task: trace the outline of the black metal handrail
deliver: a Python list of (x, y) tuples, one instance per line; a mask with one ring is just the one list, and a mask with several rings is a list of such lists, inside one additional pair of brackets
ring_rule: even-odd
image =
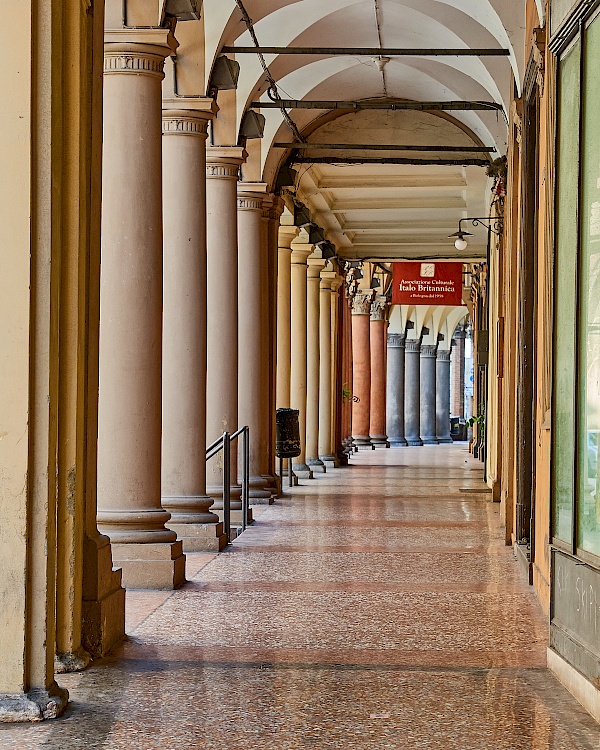
[(226, 431), (206, 448), (206, 458), (207, 462), (223, 450), (223, 519), (224, 531), (229, 544), (231, 541), (231, 442), (242, 436), (242, 531), (246, 530), (249, 507), (249, 426), (244, 426), (232, 434)]

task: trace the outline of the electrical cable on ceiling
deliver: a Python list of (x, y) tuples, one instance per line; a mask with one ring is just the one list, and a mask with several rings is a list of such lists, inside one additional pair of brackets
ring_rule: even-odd
[[(306, 142), (306, 140), (301, 134), (297, 126), (285, 108), (279, 94), (276, 82), (269, 70), (262, 52), (258, 51), (257, 53), (266, 78), (269, 85), (268, 93), (271, 99), (278, 103), (283, 117), (295, 138), (302, 142)], [(249, 33), (256, 48), (260, 47), (254, 28), (253, 22), (245, 8), (242, 0), (236, 0), (236, 4), (241, 13)]]

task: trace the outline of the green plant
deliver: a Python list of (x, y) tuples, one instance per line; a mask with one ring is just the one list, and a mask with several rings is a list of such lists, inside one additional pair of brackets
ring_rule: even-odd
[(352, 398), (352, 392), (348, 385), (343, 383), (342, 388), (342, 401), (344, 404), (349, 402)]

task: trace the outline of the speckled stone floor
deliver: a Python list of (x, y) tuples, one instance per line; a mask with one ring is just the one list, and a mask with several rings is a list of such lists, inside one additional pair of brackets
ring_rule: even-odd
[(38, 726), (0, 726), (0, 749), (217, 750), (336, 750), (600, 750), (600, 728), (545, 669), (547, 627), (531, 588), (525, 585), (510, 548), (505, 547), (497, 510), (483, 486), (481, 467), (461, 445), (383, 450), (356, 455), (350, 468), (333, 470), (298, 488), (274, 505), (255, 507), (256, 523), (222, 555), (189, 555), (187, 573), (190, 582), (179, 592), (128, 592), (128, 639), (112, 656), (81, 675), (61, 675), (59, 682), (70, 689), (72, 702), (64, 717)]

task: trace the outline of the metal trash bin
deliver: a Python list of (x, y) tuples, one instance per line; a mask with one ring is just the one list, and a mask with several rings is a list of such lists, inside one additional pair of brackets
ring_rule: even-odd
[(301, 451), (299, 423), (299, 411), (295, 409), (282, 408), (277, 410), (276, 415), (276, 456), (281, 459), (288, 458), (294, 458), (300, 455)]

